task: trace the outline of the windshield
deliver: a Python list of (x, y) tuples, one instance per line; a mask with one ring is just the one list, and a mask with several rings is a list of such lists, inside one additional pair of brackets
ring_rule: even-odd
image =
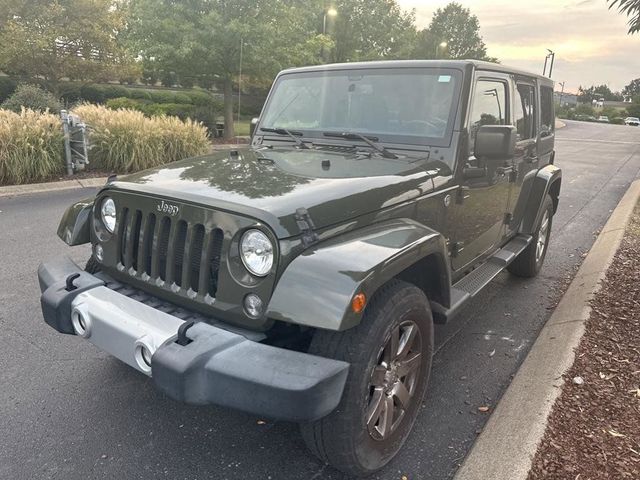
[(261, 128), (277, 128), (300, 132), (309, 137), (322, 137), (323, 132), (355, 132), (376, 137), (383, 142), (423, 145), (437, 145), (448, 144), (460, 88), (461, 73), (457, 70), (429, 68), (381, 68), (293, 73), (280, 76), (269, 99), (260, 123)]

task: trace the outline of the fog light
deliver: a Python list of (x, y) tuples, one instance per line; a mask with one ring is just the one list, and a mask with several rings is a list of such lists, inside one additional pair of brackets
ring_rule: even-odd
[(101, 263), (103, 262), (104, 256), (104, 251), (102, 245), (98, 244), (96, 244), (94, 250), (94, 255), (97, 261)]
[(255, 294), (251, 293), (245, 297), (244, 302), (244, 308), (247, 315), (253, 318), (257, 318), (261, 316), (263, 312), (263, 303), (259, 296)]
[(156, 350), (149, 341), (149, 340), (146, 336), (142, 338), (137, 340), (135, 346), (135, 350), (134, 355), (136, 362), (139, 366), (140, 370), (148, 375), (151, 375), (151, 368), (153, 352)]

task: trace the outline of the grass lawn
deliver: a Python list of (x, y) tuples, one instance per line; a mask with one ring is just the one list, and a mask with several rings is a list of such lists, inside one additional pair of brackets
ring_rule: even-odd
[(249, 136), (250, 132), (250, 120), (242, 120), (239, 122), (235, 121), (234, 124), (235, 134), (238, 136)]

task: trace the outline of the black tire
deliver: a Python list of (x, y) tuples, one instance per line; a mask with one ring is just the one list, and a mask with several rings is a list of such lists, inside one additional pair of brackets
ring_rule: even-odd
[(101, 269), (101, 264), (97, 261), (93, 255), (92, 255), (87, 262), (85, 267), (85, 271), (92, 274), (98, 273)]
[[(525, 250), (521, 252), (511, 264), (507, 268), (510, 273), (516, 276), (528, 278), (537, 276), (544, 262), (548, 248), (554, 211), (552, 198), (548, 195), (546, 195), (540, 220), (533, 234), (533, 240)], [(542, 253), (538, 254), (539, 243), (543, 240)], [(544, 232), (541, 236), (541, 230), (545, 228)]]
[[(410, 432), (423, 400), (431, 367), (433, 351), (433, 320), (428, 300), (422, 291), (411, 284), (394, 280), (381, 288), (367, 306), (361, 325), (344, 332), (316, 331), (310, 346), (310, 353), (350, 362), (350, 370), (341, 401), (337, 408), (325, 418), (311, 423), (301, 424), (301, 433), (309, 449), (318, 457), (344, 473), (354, 476), (364, 476), (379, 470), (391, 460), (402, 446)], [(393, 333), (398, 340), (396, 351), (403, 352), (402, 345), (412, 345), (403, 358), (407, 361), (390, 362), (391, 367), (386, 371), (382, 364), (387, 355), (395, 349), (390, 346)], [(400, 397), (395, 394), (399, 382), (405, 387), (403, 395), (410, 393), (404, 409), (395, 406)], [(410, 364), (412, 369), (403, 377), (399, 376)], [(382, 433), (386, 425), (390, 425), (385, 438)], [(367, 413), (375, 420), (367, 423)], [(390, 410), (394, 412), (389, 418), (384, 413)], [(414, 356), (419, 349), (420, 357)], [(420, 339), (419, 348), (415, 344)], [(372, 377), (375, 367), (376, 377)], [(389, 398), (392, 406), (389, 410)]]

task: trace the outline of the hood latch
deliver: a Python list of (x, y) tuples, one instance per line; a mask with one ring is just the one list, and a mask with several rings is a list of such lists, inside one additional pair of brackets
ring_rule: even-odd
[(302, 245), (306, 248), (318, 241), (318, 235), (314, 232), (315, 226), (313, 221), (308, 212), (305, 208), (296, 208), (295, 219), (301, 234)]

